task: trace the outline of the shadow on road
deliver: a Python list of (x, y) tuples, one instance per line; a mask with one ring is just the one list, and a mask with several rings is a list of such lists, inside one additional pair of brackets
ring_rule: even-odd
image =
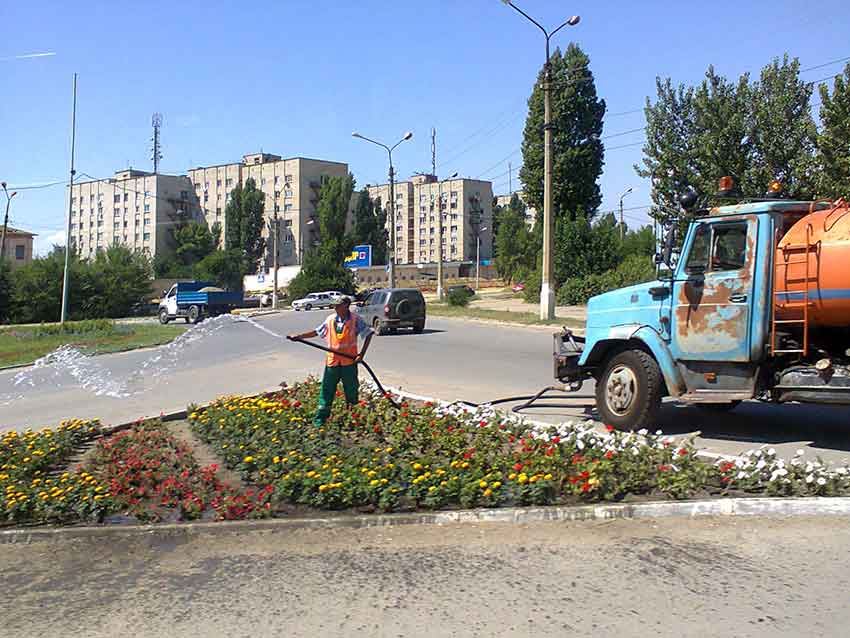
[[(384, 337), (401, 336), (407, 336), (416, 334), (410, 329), (399, 328), (394, 332), (389, 332), (380, 336)], [(435, 334), (447, 332), (444, 330), (431, 329), (425, 328), (422, 332), (417, 334), (416, 336)]]

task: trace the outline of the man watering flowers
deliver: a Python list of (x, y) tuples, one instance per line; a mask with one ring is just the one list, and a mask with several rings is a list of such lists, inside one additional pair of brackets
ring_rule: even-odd
[[(373, 330), (359, 315), (350, 311), (351, 300), (347, 297), (342, 297), (335, 305), (335, 312), (314, 330), (300, 334), (293, 334), (288, 337), (293, 340), (303, 340), (318, 336), (326, 341), (328, 348), (342, 354), (328, 352), (322, 380), (319, 404), (314, 423), (320, 427), (329, 417), (337, 386), (341, 380), (347, 404), (352, 405), (358, 403), (358, 383), (357, 364), (361, 362), (367, 351), (373, 335)], [(358, 351), (358, 336), (364, 339), (362, 350)]]

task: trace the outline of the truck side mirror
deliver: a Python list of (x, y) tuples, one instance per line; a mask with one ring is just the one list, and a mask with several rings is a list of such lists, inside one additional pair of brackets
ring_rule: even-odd
[(662, 251), (660, 255), (661, 262), (670, 268), (673, 269), (672, 256), (675, 239), (675, 225), (672, 223), (666, 234)]

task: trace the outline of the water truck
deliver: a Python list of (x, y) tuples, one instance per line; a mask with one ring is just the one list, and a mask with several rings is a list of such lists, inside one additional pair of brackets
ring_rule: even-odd
[[(585, 337), (576, 336), (566, 329), (555, 335), (554, 376), (571, 390), (577, 390), (585, 380), (595, 379), (597, 411), (605, 424), (633, 430), (653, 426), (663, 397), (719, 411), (734, 409), (742, 400), (850, 405), (850, 206), (844, 201), (788, 201), (777, 197), (695, 210), (696, 195), (692, 192), (682, 198), (683, 207), (693, 212), (677, 259), (673, 252), (675, 223), (671, 224), (656, 262), (667, 270), (655, 281), (608, 292), (589, 299)], [(721, 179), (721, 197), (730, 195), (734, 186), (729, 178)], [(778, 193), (782, 187), (772, 181), (769, 193)]]
[(232, 308), (240, 306), (243, 302), (243, 292), (230, 292), (215, 286), (213, 282), (195, 281), (175, 283), (169, 290), (163, 292), (163, 297), (160, 302), (158, 313), (160, 323), (164, 325), (174, 319), (183, 318), (186, 323), (195, 324), (201, 321), (206, 317), (229, 313)]

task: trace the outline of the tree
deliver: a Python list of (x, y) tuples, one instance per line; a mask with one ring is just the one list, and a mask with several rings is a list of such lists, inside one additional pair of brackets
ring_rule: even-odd
[(646, 225), (637, 230), (629, 230), (626, 234), (622, 246), (622, 255), (624, 258), (634, 255), (653, 257), (656, 251), (656, 240), (652, 226)]
[(821, 84), (819, 90), (821, 101), (820, 117), (822, 125), (821, 131), (817, 138), (818, 196), (835, 199), (850, 196), (850, 141), (850, 64), (847, 64), (842, 74), (835, 77), (833, 91), (831, 96), (826, 85)]
[(213, 281), (219, 286), (234, 291), (242, 290), (243, 277), (246, 272), (244, 251), (237, 249), (229, 250), (215, 250), (198, 262), (193, 269), (193, 276), (199, 281)]
[(173, 254), (156, 255), (153, 265), (155, 277), (178, 278), (191, 276), (193, 267), (217, 248), (221, 241), (221, 227), (218, 222), (214, 223), (211, 230), (204, 221), (191, 221), (177, 225), (172, 232), (174, 249)]
[(815, 194), (813, 160), (817, 130), (810, 112), (810, 100), (813, 89), (811, 84), (802, 81), (799, 76), (801, 66), (796, 58), (789, 62), (787, 53), (780, 62), (778, 58), (763, 69), (759, 81), (752, 86), (751, 117), (749, 136), (753, 149), (752, 162), (742, 187), (744, 194), (754, 197), (763, 196), (771, 180), (778, 179), (784, 184), (785, 194), (794, 199), (811, 199)]
[(353, 292), (354, 286), (352, 272), (344, 266), (344, 258), (349, 255), (354, 245), (353, 238), (345, 233), (346, 222), (355, 183), (353, 175), (343, 176), (332, 176), (323, 185), (319, 195), (318, 212), (319, 232), (321, 243), (306, 252), (301, 270), (290, 283), (288, 288), (290, 297), (297, 298), (321, 289), (336, 289), (346, 292)]
[(364, 244), (372, 246), (372, 260), (374, 265), (381, 265), (386, 263), (388, 237), (386, 229), (386, 215), (381, 209), (379, 202), (374, 202), (370, 199), (367, 189), (362, 189), (357, 196), (354, 209), (353, 241), (356, 245)]
[(247, 178), (244, 188), (238, 185), (231, 191), (230, 198), (225, 208), (225, 251), (241, 250), (243, 254), (245, 273), (256, 271), (266, 248), (266, 243), (262, 233), (265, 223), (264, 211), (265, 207), (265, 196), (262, 191), (258, 190), (254, 178)]
[[(553, 213), (556, 218), (565, 217), (572, 219), (582, 216), (592, 217), (602, 201), (598, 180), (602, 172), (604, 151), (601, 139), (605, 102), (597, 97), (593, 75), (589, 69), (589, 58), (577, 45), (570, 43), (563, 56), (558, 48), (550, 58), (552, 84), (551, 105), (553, 132)], [(538, 219), (543, 213), (544, 159), (544, 98), (543, 89), (545, 68), (539, 74), (528, 102), (528, 110), (522, 146), (523, 166), (520, 171), (520, 178), (524, 185), (525, 201), (538, 210)]]
[(94, 259), (83, 264), (83, 270), (89, 270), (89, 277), (84, 277), (83, 281), (87, 283), (87, 289), (82, 296), (82, 313), (87, 318), (116, 318), (128, 316), (134, 304), (144, 301), (151, 293), (152, 266), (150, 260), (144, 253), (131, 250), (123, 245), (116, 245), (97, 252)]
[(527, 274), (534, 266), (536, 250), (532, 241), (532, 236), (525, 219), (525, 206), (517, 195), (513, 195), (509, 204), (500, 208), (494, 215), (494, 228), (496, 228), (494, 245), (495, 257), (495, 266), (500, 277), (508, 283), (511, 283)]
[(621, 251), (618, 225), (614, 214), (607, 214), (594, 224), (584, 217), (573, 221), (565, 219), (557, 220), (554, 237), (554, 279), (560, 284), (570, 278), (598, 274), (616, 267), (621, 258)]
[(11, 267), (6, 260), (0, 261), (0, 324), (9, 320), (11, 309), (12, 283), (11, 272)]

